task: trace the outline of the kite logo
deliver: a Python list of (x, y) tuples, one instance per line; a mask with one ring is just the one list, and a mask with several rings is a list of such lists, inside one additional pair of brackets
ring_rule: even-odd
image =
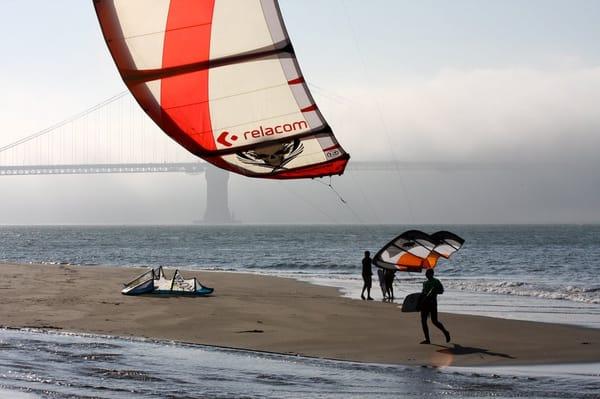
[(295, 122), (283, 124), (271, 127), (258, 126), (258, 128), (244, 132), (243, 136), (245, 140), (249, 140), (250, 138), (257, 139), (264, 137), (266, 137), (290, 133), (298, 131), (303, 131), (309, 129), (309, 126), (307, 122), (303, 120)]
[(299, 131), (305, 131), (309, 129), (309, 124), (305, 121), (298, 121), (296, 122), (283, 124), (271, 127), (259, 126), (253, 130), (246, 131), (242, 134), (236, 135), (228, 131), (224, 131), (217, 137), (216, 141), (223, 146), (228, 148), (233, 146), (235, 142), (241, 139), (248, 141), (254, 139), (259, 139), (265, 137), (287, 134)]
[(327, 158), (328, 159), (332, 159), (337, 158), (342, 155), (340, 149), (336, 148), (334, 149), (328, 150), (324, 150), (325, 154), (325, 155)]
[(257, 147), (251, 150), (237, 153), (238, 160), (245, 164), (265, 168), (272, 169), (272, 173), (276, 172), (280, 170), (284, 170), (287, 164), (301, 155), (304, 150), (304, 146), (299, 139), (295, 139), (290, 142), (279, 143)]
[(225, 131), (217, 138), (217, 142), (221, 144), (226, 147), (231, 147), (233, 144), (226, 139), (230, 138), (230, 140), (234, 142), (238, 140), (238, 136), (232, 134), (229, 138), (230, 133), (228, 131)]

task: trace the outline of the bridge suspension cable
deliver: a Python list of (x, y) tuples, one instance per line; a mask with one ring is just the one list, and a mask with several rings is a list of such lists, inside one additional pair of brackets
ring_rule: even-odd
[(0, 148), (0, 152), (3, 152), (49, 133), (59, 128), (84, 117), (120, 99), (128, 94), (128, 91), (123, 91), (81, 112), (57, 123), (38, 132), (32, 134), (17, 141), (4, 146)]
[[(122, 91), (99, 103), (48, 127), (11, 143), (0, 147), (0, 174), (5, 175), (24, 174), (87, 173), (91, 170), (110, 170), (121, 171), (134, 170), (130, 167), (134, 165), (136, 171), (141, 165), (151, 165), (149, 171), (156, 171), (156, 165), (167, 164), (177, 164), (176, 170), (183, 163), (201, 163), (198, 159), (176, 143), (166, 135), (144, 114), (128, 91)], [(103, 166), (116, 166), (107, 169)], [(194, 165), (193, 170), (198, 170)]]

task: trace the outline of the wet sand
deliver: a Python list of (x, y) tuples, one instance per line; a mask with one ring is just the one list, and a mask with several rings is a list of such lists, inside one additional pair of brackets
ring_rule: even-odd
[[(129, 297), (119, 294), (123, 284), (145, 270), (121, 268), (0, 264), (0, 326), (19, 328), (25, 327), (124, 336), (132, 336), (317, 357), (365, 362), (439, 366), (450, 365), (461, 366), (600, 362), (600, 329), (442, 313), (439, 317), (452, 334), (452, 343), (446, 344), (440, 331), (430, 325), (433, 345), (419, 345), (422, 337), (419, 313), (401, 313), (396, 305), (374, 301), (357, 301), (341, 297), (335, 288), (316, 286), (290, 279), (244, 274), (201, 272), (183, 272), (185, 278), (198, 277), (203, 284), (215, 288), (214, 296), (203, 298), (177, 297)], [(168, 278), (174, 270), (167, 270)]]

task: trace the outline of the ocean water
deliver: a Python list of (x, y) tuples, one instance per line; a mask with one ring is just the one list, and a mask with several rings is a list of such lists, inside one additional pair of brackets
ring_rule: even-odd
[[(600, 327), (600, 226), (227, 226), (81, 227), (77, 226), (17, 227), (0, 227), (0, 262), (102, 265), (121, 267), (160, 265), (192, 270), (237, 271), (286, 276), (314, 283), (339, 287), (340, 294), (358, 299), (361, 287), (360, 262), (364, 250), (376, 251), (400, 232), (412, 228), (432, 232), (442, 229), (453, 231), (466, 239), (466, 245), (450, 260), (443, 260), (435, 271), (447, 289), (439, 302), (442, 311)], [(269, 398), (304, 397), (483, 397), (595, 398), (600, 390), (600, 365), (522, 368), (441, 369), (337, 362), (149, 341), (20, 330), (0, 330), (0, 397), (90, 397), (111, 398), (162, 397), (182, 398), (195, 397)], [(424, 276), (398, 273), (395, 288), (397, 297), (419, 290)], [(382, 297), (375, 286), (373, 296)]]

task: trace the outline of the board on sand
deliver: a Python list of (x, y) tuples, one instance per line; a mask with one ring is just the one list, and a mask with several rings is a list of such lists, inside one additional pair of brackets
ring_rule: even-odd
[(405, 297), (405, 298), (402, 305), (402, 312), (416, 312), (420, 311), (419, 306), (420, 301), (421, 293), (414, 293)]

